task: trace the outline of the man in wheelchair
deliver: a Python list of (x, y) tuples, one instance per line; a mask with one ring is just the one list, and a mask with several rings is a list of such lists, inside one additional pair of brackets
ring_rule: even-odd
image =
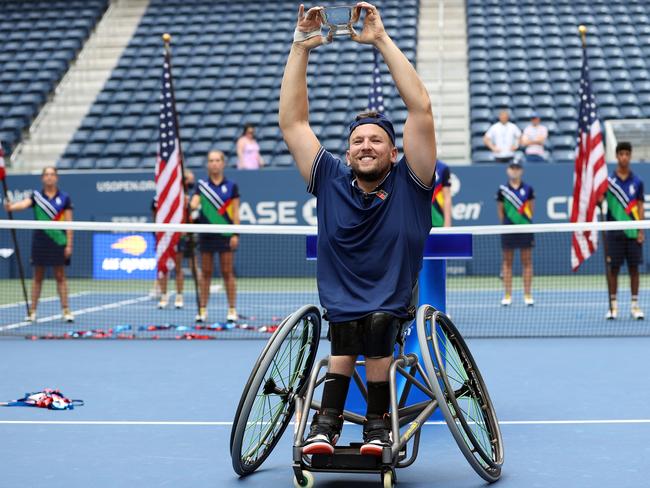
[(303, 454), (332, 454), (343, 424), (342, 414), (357, 356), (365, 356), (368, 397), (362, 454), (381, 456), (382, 448), (391, 444), (388, 414), (390, 401), (388, 374), (400, 326), (409, 316), (412, 289), (421, 268), (425, 242), (431, 227), (430, 203), (432, 196), (436, 156), (435, 132), (431, 104), (427, 90), (411, 64), (385, 31), (377, 8), (367, 2), (359, 2), (356, 13), (365, 12), (363, 31), (351, 35), (353, 41), (374, 46), (384, 59), (408, 112), (403, 131), (403, 155), (399, 161), (394, 126), (384, 114), (373, 112), (360, 113), (349, 125), (349, 146), (343, 162), (322, 147), (309, 122), (307, 83), (307, 68), (310, 51), (324, 43), (321, 33), (321, 6), (305, 11), (301, 4), (293, 44), (286, 65), (280, 94), (279, 123), (286, 143), (310, 191), (317, 199), (318, 237), (317, 278), (320, 302), (326, 311), (325, 317), (329, 322), (331, 353), (320, 409), (314, 416), (303, 450)]

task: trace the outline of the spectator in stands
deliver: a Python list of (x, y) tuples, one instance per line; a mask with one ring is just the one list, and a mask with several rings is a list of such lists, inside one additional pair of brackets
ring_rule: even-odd
[[(33, 269), (32, 302), (27, 320), (34, 322), (36, 318), (36, 312), (46, 268), (52, 266), (62, 309), (63, 319), (67, 322), (74, 322), (74, 317), (69, 308), (67, 283), (65, 273), (65, 266), (69, 265), (73, 248), (73, 230), (46, 229), (42, 230), (34, 230), (32, 241), (31, 262)], [(71, 221), (73, 207), (69, 195), (58, 188), (58, 176), (56, 168), (50, 165), (42, 170), (41, 180), (43, 186), (41, 191), (34, 190), (29, 198), (13, 203), (5, 202), (5, 208), (8, 212), (21, 211), (33, 207), (35, 220), (44, 221)]]
[[(496, 196), (498, 216), (503, 225), (526, 225), (531, 224), (534, 211), (534, 191), (532, 187), (522, 181), (523, 170), (520, 164), (512, 162), (507, 169), (508, 182), (500, 186)], [(519, 249), (522, 266), (522, 272), (524, 284), (524, 303), (528, 306), (534, 305), (534, 300), (532, 296), (532, 280), (533, 276), (532, 251), (534, 244), (534, 235), (530, 233), (518, 233), (516, 234), (502, 234), (501, 241), (503, 257), (502, 268), (502, 275), (505, 291), (504, 297), (500, 303), (504, 306), (510, 306), (512, 302), (512, 269), (515, 249)]]
[[(236, 183), (226, 178), (224, 174), (225, 164), (225, 157), (223, 151), (213, 150), (208, 153), (207, 160), (207, 170), (208, 176), (207, 180), (199, 179), (197, 189), (190, 201), (193, 219), (203, 224), (221, 225), (226, 224), (239, 224), (239, 207), (240, 197), (238, 187)], [(225, 233), (223, 234), (199, 234), (199, 246), (201, 254), (200, 303), (199, 313), (196, 317), (196, 322), (205, 322), (207, 318), (207, 308), (214, 262), (214, 252), (219, 254), (221, 272), (225, 286), (228, 304), (227, 322), (235, 322), (239, 319), (236, 309), (236, 280), (234, 272), (234, 252), (238, 249), (239, 239), (239, 234)]]
[(496, 162), (508, 164), (514, 161), (515, 152), (519, 147), (519, 143), (521, 135), (521, 130), (513, 123), (509, 121), (509, 114), (508, 110), (502, 110), (499, 115), (499, 121), (492, 125), (484, 135), (484, 143), (492, 153)]
[(434, 184), (434, 191), (432, 199), (432, 227), (451, 227), (451, 216), (452, 204), (450, 174), (449, 166), (437, 159)]
[(547, 127), (541, 124), (541, 117), (537, 112), (533, 112), (531, 116), (531, 124), (525, 128), (521, 139), (521, 145), (525, 148), (526, 162), (534, 163), (546, 161), (546, 155), (544, 147), (548, 136), (548, 131)]
[[(182, 233), (174, 256), (175, 266), (175, 273), (176, 293), (174, 305), (178, 309), (183, 308), (184, 304), (183, 296), (184, 284), (184, 278), (182, 268), (183, 257), (194, 260), (193, 267), (197, 270), (197, 263), (194, 251), (193, 244), (189, 242), (195, 236)], [(189, 221), (187, 213), (189, 206), (189, 193), (192, 192), (195, 186), (195, 178), (193, 172), (189, 170), (184, 170), (184, 208), (185, 214), (183, 219), (184, 223)], [(167, 287), (168, 279), (170, 272), (159, 276), (157, 280), (160, 294), (160, 299), (158, 303), (158, 308), (165, 308), (168, 304), (168, 298)], [(155, 221), (155, 217), (157, 209), (157, 197), (154, 197), (152, 204), (153, 220)]]
[(265, 163), (263, 158), (260, 153), (260, 149), (255, 137), (255, 127), (251, 124), (245, 124), (243, 131), (237, 142), (237, 153), (238, 157), (237, 168), (240, 169), (250, 170), (259, 169), (264, 166)]
[[(639, 291), (639, 266), (643, 260), (643, 252), (644, 233), (642, 229), (631, 229), (623, 231), (610, 231), (606, 232), (607, 252), (607, 262), (609, 266), (610, 279), (608, 281), (610, 297), (610, 308), (606, 315), (606, 319), (616, 319), (618, 313), (617, 294), (619, 270), (626, 261), (630, 277), (631, 293), (631, 316), (637, 320), (644, 319), (644, 314), (638, 303)], [(608, 190), (606, 194), (607, 206), (607, 221), (618, 221), (644, 220), (644, 185), (642, 180), (630, 170), (632, 147), (629, 142), (619, 142), (616, 149), (617, 166), (608, 179)]]

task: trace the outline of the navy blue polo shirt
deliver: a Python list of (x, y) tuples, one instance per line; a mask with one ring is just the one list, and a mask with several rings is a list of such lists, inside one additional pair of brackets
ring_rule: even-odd
[(353, 320), (377, 311), (387, 312), (401, 318), (407, 317), (412, 290), (422, 265), (424, 246), (431, 227), (431, 201), (433, 188), (423, 184), (411, 170), (404, 156), (375, 190), (367, 194), (359, 188), (350, 168), (321, 147), (313, 163), (308, 189), (317, 198), (318, 242), (317, 280), (320, 300), (332, 323)]

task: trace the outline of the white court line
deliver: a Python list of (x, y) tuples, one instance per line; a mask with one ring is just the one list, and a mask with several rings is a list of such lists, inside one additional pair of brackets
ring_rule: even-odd
[[(123, 300), (106, 304), (73, 311), (73, 316), (77, 316), (86, 314), (120, 307), (134, 304), (150, 300), (152, 298), (147, 295), (135, 298)], [(0, 332), (2, 331), (14, 329), (31, 325), (34, 323), (27, 321), (23, 321), (4, 326), (0, 326)], [(62, 318), (62, 314), (57, 314), (46, 317), (37, 319), (35, 323), (42, 323), (54, 321)]]
[[(523, 300), (520, 307), (515, 304), (514, 306), (506, 307), (497, 302), (489, 304), (484, 304), (456, 302), (448, 298), (447, 303), (447, 308), (450, 309), (454, 307), (461, 307), (465, 309), (496, 309), (503, 310), (506, 314), (513, 308), (521, 310), (525, 308), (531, 310), (536, 310), (540, 308), (551, 308), (555, 309), (560, 308), (568, 308), (575, 309), (578, 307), (599, 307), (608, 306), (606, 301), (591, 302), (567, 303), (551, 303), (553, 302), (540, 303), (537, 297), (534, 307), (524, 307)], [(597, 313), (601, 313), (598, 309)]]
[[(91, 421), (67, 421), (45, 420), (0, 420), (0, 425), (94, 425), (117, 426), (133, 425), (134, 426), (233, 426), (233, 421)], [(632, 424), (650, 424), (650, 419), (597, 419), (593, 420), (540, 420), (500, 421), (499, 425), (609, 425)], [(424, 425), (445, 425), (445, 421), (427, 421)]]
[[(25, 302), (21, 300), (20, 302), (16, 302), (5, 304), (0, 305), (0, 309), (4, 309), (9, 308), (24, 306)], [(40, 303), (54, 301), (59, 299), (58, 295), (38, 300)], [(87, 295), (92, 292), (81, 292), (70, 294), (68, 298), (75, 298), (81, 296)]]

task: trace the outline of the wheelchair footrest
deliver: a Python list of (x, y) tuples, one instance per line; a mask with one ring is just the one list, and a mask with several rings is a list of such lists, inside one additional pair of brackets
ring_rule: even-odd
[[(312, 468), (328, 470), (328, 469), (337, 470), (357, 469), (362, 470), (379, 470), (386, 464), (392, 464), (388, 448), (383, 457), (370, 456), (366, 455), (362, 456), (360, 452), (361, 443), (353, 443), (348, 446), (337, 446), (333, 455), (318, 454), (314, 454), (311, 459)], [(398, 460), (405, 458), (406, 454), (405, 448), (399, 452)]]

